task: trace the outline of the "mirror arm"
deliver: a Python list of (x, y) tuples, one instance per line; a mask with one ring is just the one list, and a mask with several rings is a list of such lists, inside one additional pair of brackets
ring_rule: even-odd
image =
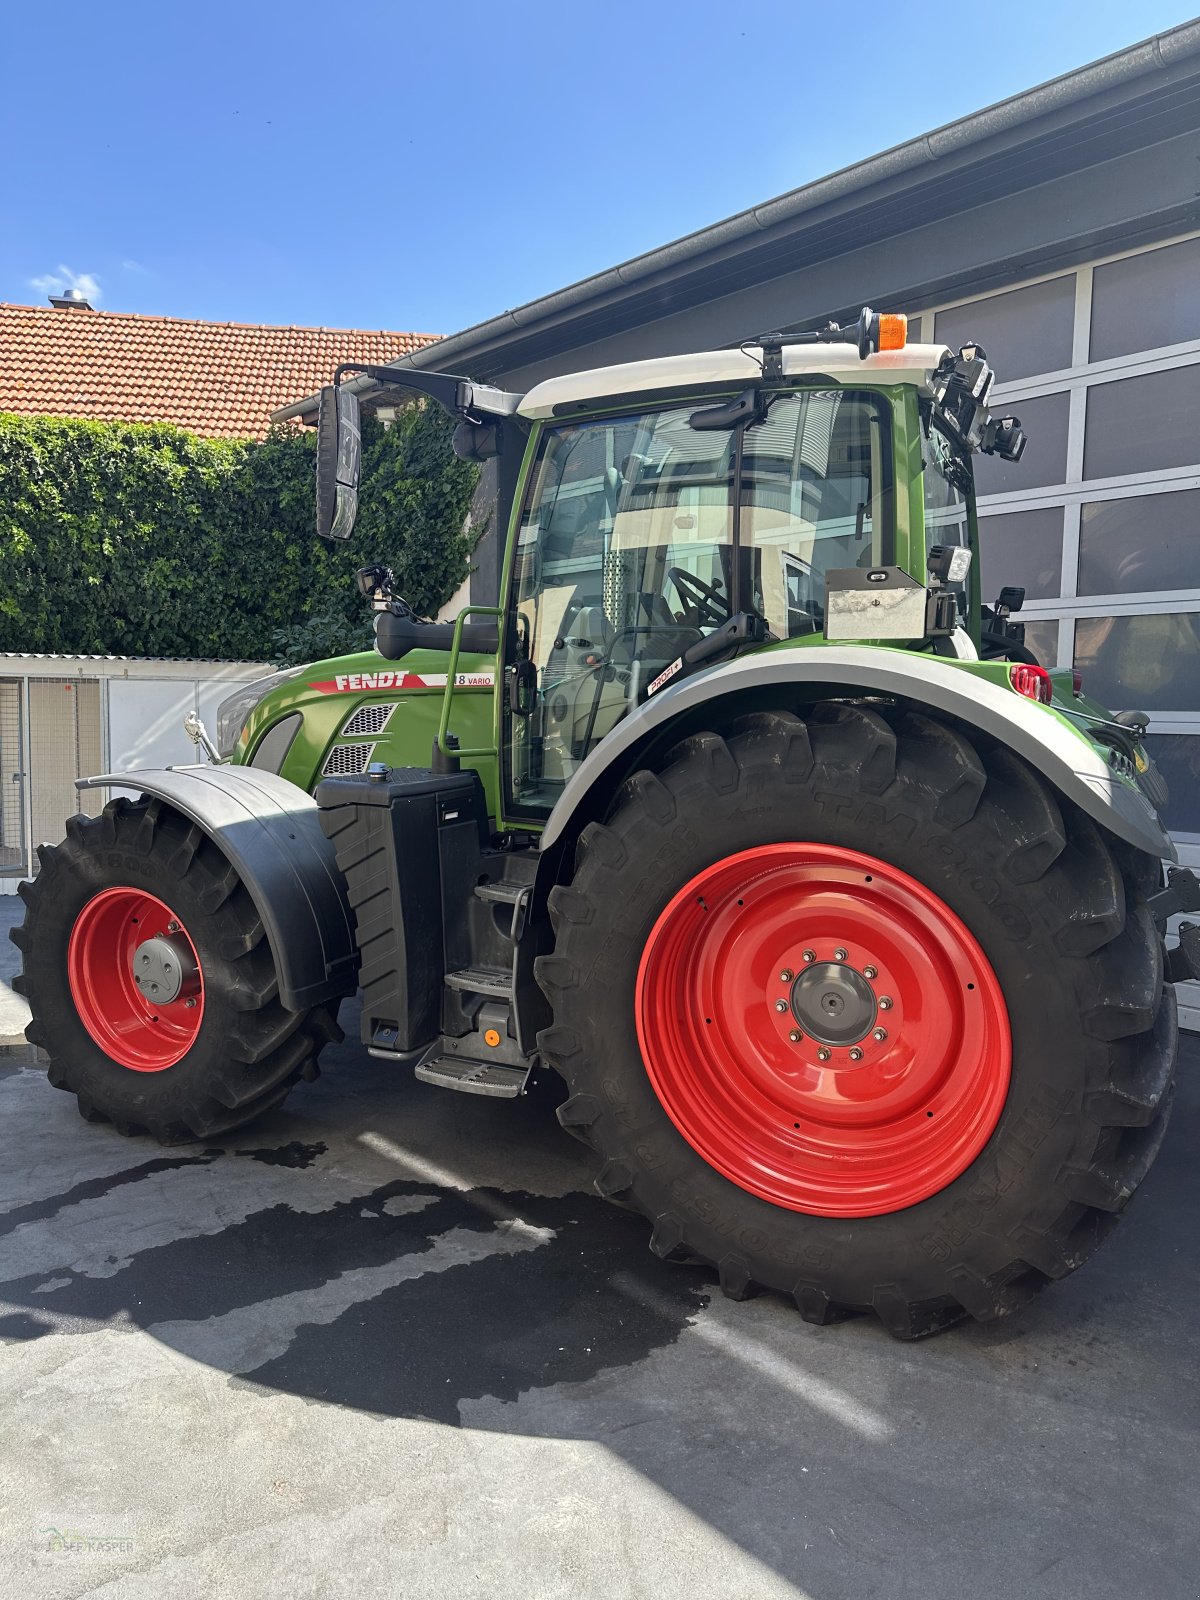
[(452, 374), (359, 363), (343, 363), (337, 367), (332, 381), (340, 386), (344, 374), (353, 373), (365, 376), (380, 384), (399, 387), (432, 399), (449, 413), (463, 420), (477, 422), (487, 416), (514, 415), (522, 397), (487, 385), (480, 385), (467, 378)]

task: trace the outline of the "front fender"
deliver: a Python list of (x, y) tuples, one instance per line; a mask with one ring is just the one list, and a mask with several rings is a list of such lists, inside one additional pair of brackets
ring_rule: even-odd
[(1152, 856), (1176, 861), (1176, 849), (1147, 798), (1113, 774), (1102, 755), (1056, 716), (1042, 712), (1009, 689), (938, 658), (871, 647), (830, 645), (819, 649), (763, 652), (697, 674), (659, 692), (615, 728), (574, 772), (552, 812), (541, 839), (542, 851), (550, 851), (570, 833), (574, 819), (593, 819), (598, 795), (609, 795), (645, 746), (666, 730), (669, 723), (703, 707), (777, 688), (816, 691), (820, 698), (877, 695), (903, 698), (925, 709), (957, 718), (1011, 748), (1061, 793), (1115, 837)]
[(78, 788), (113, 787), (136, 790), (165, 802), (200, 827), (236, 868), (263, 922), (278, 977), (280, 1001), (287, 1010), (301, 1011), (354, 990), (358, 964), (353, 918), (333, 847), (321, 831), (316, 803), (305, 791), (270, 772), (234, 765), (201, 765), (110, 774), (80, 780)]

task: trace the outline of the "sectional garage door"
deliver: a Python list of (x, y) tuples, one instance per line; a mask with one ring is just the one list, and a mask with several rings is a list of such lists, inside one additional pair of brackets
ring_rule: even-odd
[[(1028, 642), (1047, 665), (1077, 665), (1089, 690), (1116, 709), (1137, 708), (1151, 714), (1150, 746), (1172, 789), (1168, 820), (1185, 862), (1200, 867), (1200, 235), (1190, 235), (1147, 249), (1102, 259), (998, 293), (926, 312), (919, 332), (957, 348), (970, 337), (984, 345), (999, 377), (995, 396), (1019, 414), (1030, 434), (1026, 455), (1018, 466), (985, 459), (979, 469), (982, 581), (986, 601), (1005, 583), (1025, 584)], [(1200, 1026), (1200, 985), (1184, 994), (1191, 1026)]]

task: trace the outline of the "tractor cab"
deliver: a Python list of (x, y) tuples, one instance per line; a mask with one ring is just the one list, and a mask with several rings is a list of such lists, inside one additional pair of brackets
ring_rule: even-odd
[[(685, 673), (751, 648), (825, 641), (827, 586), (841, 573), (920, 568), (920, 529), (934, 528), (933, 542), (971, 548), (970, 466), (942, 434), (923, 435), (922, 504), (910, 505), (905, 483), (898, 494), (894, 454), (921, 426), (884, 388), (836, 387), (819, 373), (814, 383), (764, 393), (758, 415), (747, 423), (711, 415), (729, 410), (680, 400), (545, 425), (537, 443), (528, 492), (517, 525), (508, 593), (512, 648), (535, 671), (537, 691), (524, 714), (510, 715), (512, 796), (522, 810), (545, 813), (590, 751), (630, 712)], [(969, 620), (968, 590), (962, 585), (955, 625)]]
[[(567, 779), (621, 718), (679, 674), (670, 669), (743, 613), (762, 622), (747, 643), (821, 638), (827, 571), (895, 564), (895, 521), (887, 407), (877, 395), (828, 388), (774, 395), (753, 427), (696, 428), (694, 401), (550, 426), (542, 433), (517, 536), (510, 586), (517, 644), (537, 671), (538, 692), (531, 715), (513, 718), (513, 786), (522, 806), (549, 809)], [(734, 545), (732, 508), (739, 495), (739, 538)]]
[[(632, 711), (691, 673), (753, 650), (859, 639), (974, 659), (1020, 641), (1018, 627), (985, 635), (971, 559), (977, 544), (970, 454), (982, 448), (1017, 460), (1025, 440), (1016, 419), (992, 420), (986, 406), (993, 379), (983, 350), (907, 344), (906, 318), (865, 311), (852, 327), (760, 336), (735, 349), (640, 362), (552, 378), (520, 397), (444, 375), (372, 367), (371, 379), (420, 386), (462, 418), (455, 449), (470, 460), (501, 456), (509, 546), (499, 630), (502, 750), (507, 814), (541, 823), (585, 759)], [(356, 496), (357, 424), (352, 391), (337, 384), (322, 395), (318, 526), (335, 538), (349, 533)], [(448, 627), (420, 623), (397, 598), (375, 588), (378, 650), (391, 659), (450, 640)], [(490, 639), (476, 622), (474, 645)]]

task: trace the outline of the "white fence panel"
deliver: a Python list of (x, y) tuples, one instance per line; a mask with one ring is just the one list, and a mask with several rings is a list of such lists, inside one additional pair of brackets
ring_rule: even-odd
[(184, 680), (114, 679), (109, 684), (109, 768), (114, 771), (188, 764), (204, 759), (183, 731), (183, 718), (187, 712), (197, 708), (211, 734), (215, 731), (216, 706), (243, 683), (238, 681), (208, 683)]

